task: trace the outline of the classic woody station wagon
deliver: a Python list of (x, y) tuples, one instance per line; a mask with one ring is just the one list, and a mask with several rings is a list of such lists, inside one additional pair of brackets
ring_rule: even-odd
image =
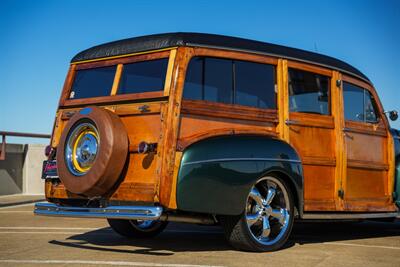
[(393, 120), (398, 117), (395, 111), (385, 112), (372, 83), (357, 69), (339, 60), (319, 54), (272, 44), (225, 36), (193, 33), (171, 33), (132, 38), (96, 46), (76, 55), (72, 60), (60, 100), (51, 142), (43, 171), (47, 203), (36, 204), (34, 212), (38, 215), (105, 218), (116, 232), (127, 237), (149, 237), (160, 233), (169, 221), (222, 225), (229, 242), (238, 249), (254, 251), (273, 251), (284, 245), (290, 233), (295, 219), (393, 219), (399, 216), (400, 196), (399, 158), (400, 152), (399, 132), (390, 128), (386, 114)]

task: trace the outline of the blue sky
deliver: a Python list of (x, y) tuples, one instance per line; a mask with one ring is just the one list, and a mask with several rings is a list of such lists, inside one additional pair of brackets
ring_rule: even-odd
[[(400, 76), (400, 1), (356, 1), (225, 1), (118, 1), (86, 0), (50, 1), (38, 0), (34, 1), (2, 0), (0, 4), (0, 130), (45, 133), (51, 132), (58, 101), (70, 60), (79, 51), (98, 44), (124, 38), (156, 33), (182, 31), (213, 33), (249, 38), (323, 53), (343, 60), (357, 67), (371, 79), (377, 89), (386, 110), (400, 109), (398, 94), (400, 87), (398, 80)], [(34, 140), (9, 138), (10, 142), (48, 142), (45, 140)], [(400, 121), (391, 124), (400, 129)]]

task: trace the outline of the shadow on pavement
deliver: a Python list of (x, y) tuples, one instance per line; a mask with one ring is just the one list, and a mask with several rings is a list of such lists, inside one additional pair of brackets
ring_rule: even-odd
[[(111, 228), (105, 228), (71, 236), (65, 240), (53, 240), (49, 242), (50, 244), (83, 249), (109, 252), (141, 254), (160, 256), (168, 256), (172, 255), (176, 252), (223, 251), (234, 250), (225, 240), (223, 235), (222, 228), (218, 227), (200, 226), (175, 223), (171, 223), (164, 232), (155, 238), (147, 239), (127, 239), (113, 232)], [(289, 240), (283, 249), (287, 249), (297, 244), (321, 243), (375, 238), (393, 236), (400, 236), (400, 220), (395, 223), (366, 221), (364, 222), (296, 222)]]
[(176, 252), (199, 251), (224, 251), (233, 249), (226, 243), (223, 233), (220, 227), (198, 226), (183, 224), (171, 223), (164, 232), (156, 237), (148, 239), (129, 239), (121, 236), (113, 232), (111, 228), (105, 228), (76, 235), (71, 236), (65, 240), (53, 240), (49, 242), (51, 244), (84, 249), (102, 251), (124, 253), (143, 254), (159, 256), (168, 256), (172, 255)]
[(345, 222), (300, 222), (294, 225), (292, 232), (291, 241), (299, 244), (318, 243), (322, 243), (340, 241), (358, 240), (376, 238), (395, 236), (400, 236), (400, 221), (394, 222), (363, 221), (363, 222)]

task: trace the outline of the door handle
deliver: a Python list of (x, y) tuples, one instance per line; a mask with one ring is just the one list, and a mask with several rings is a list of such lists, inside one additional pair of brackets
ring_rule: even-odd
[(298, 121), (294, 120), (286, 119), (285, 122), (286, 125), (297, 125), (300, 123)]

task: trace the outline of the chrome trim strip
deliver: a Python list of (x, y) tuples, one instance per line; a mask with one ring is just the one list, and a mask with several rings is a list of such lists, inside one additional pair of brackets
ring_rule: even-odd
[(240, 161), (269, 161), (284, 162), (297, 163), (301, 163), (301, 161), (299, 160), (286, 159), (266, 158), (223, 158), (219, 159), (214, 159), (197, 161), (189, 162), (184, 163), (182, 166), (197, 164), (207, 163), (218, 162)]
[(314, 219), (318, 220), (319, 219), (323, 220), (324, 219), (328, 220), (331, 219), (364, 219), (385, 218), (400, 218), (400, 212), (389, 212), (387, 213), (383, 212), (381, 213), (304, 213), (302, 217), (302, 219)]
[(68, 206), (61, 206), (51, 203), (45, 202), (40, 203), (36, 203), (34, 209), (34, 214), (44, 216), (72, 217), (81, 218), (107, 218), (120, 219), (143, 220), (155, 220), (159, 219), (163, 211), (163, 208), (158, 206), (111, 206), (103, 208), (74, 207)]

